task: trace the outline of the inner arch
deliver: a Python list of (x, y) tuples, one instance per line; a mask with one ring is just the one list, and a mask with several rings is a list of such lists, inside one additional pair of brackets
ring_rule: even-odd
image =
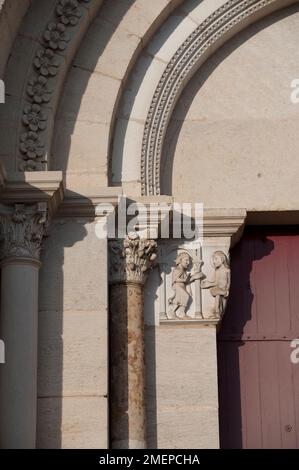
[(162, 157), (161, 180), (163, 193), (173, 195), (177, 200), (200, 201), (211, 207), (245, 207), (249, 210), (278, 210), (283, 206), (291, 210), (297, 207), (298, 195), (296, 181), (298, 177), (293, 165), (298, 158), (299, 144), (297, 134), (299, 118), (299, 108), (291, 102), (291, 83), (299, 74), (298, 30), (299, 24), (299, 5), (297, 4), (270, 15), (251, 26), (227, 43), (204, 64), (185, 88), (177, 105), (168, 128)]

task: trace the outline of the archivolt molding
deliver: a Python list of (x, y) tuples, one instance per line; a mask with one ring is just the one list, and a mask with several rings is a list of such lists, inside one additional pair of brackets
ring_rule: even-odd
[(184, 87), (203, 61), (216, 47), (241, 29), (242, 23), (246, 26), (251, 23), (251, 19), (259, 19), (269, 12), (272, 12), (277, 9), (295, 2), (287, 0), (230, 0), (213, 13), (194, 30), (179, 48), (168, 64), (155, 91), (146, 120), (142, 144), (141, 169), (142, 195), (160, 195), (160, 168), (163, 143), (170, 118), (175, 105)]
[(80, 23), (84, 24), (87, 16), (89, 15), (88, 4), (97, 3), (102, 4), (97, 0), (57, 0), (53, 10), (52, 16), (47, 23), (40, 42), (36, 50), (30, 74), (24, 89), (23, 104), (19, 135), (18, 171), (38, 171), (47, 169), (47, 147), (43, 133), (49, 126), (49, 108), (54, 107), (54, 101), (57, 93), (59, 76), (63, 71), (67, 49), (73, 45), (79, 32), (81, 33)]

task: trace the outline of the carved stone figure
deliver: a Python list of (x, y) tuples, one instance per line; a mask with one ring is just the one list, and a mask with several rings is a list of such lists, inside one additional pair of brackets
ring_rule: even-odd
[(172, 306), (171, 310), (167, 314), (168, 319), (172, 319), (176, 317), (182, 320), (185, 316), (190, 317), (187, 311), (187, 308), (191, 295), (187, 290), (187, 285), (194, 281), (203, 277), (202, 271), (197, 270), (193, 276), (187, 272), (188, 267), (190, 263), (190, 256), (185, 252), (179, 254), (176, 260), (176, 266), (173, 271), (172, 276), (172, 287), (174, 292), (173, 296), (168, 299), (168, 303)]
[(212, 296), (215, 298), (215, 304), (213, 314), (213, 318), (220, 318), (223, 314), (225, 310), (226, 305), (230, 287), (230, 269), (227, 257), (224, 252), (220, 251), (216, 251), (212, 256), (212, 260), (215, 271), (214, 272), (214, 279), (210, 281), (206, 280), (202, 281), (201, 286), (203, 289), (209, 288)]

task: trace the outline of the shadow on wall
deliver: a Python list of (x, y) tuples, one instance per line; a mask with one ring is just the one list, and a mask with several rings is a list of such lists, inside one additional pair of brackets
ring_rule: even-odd
[(256, 231), (250, 227), (247, 227), (241, 240), (233, 249), (231, 255), (231, 290), (227, 308), (217, 339), (218, 367), (219, 393), (219, 408), (220, 440), (221, 448), (243, 448), (242, 429), (240, 364), (240, 350), (245, 343), (241, 340), (245, 325), (252, 319), (252, 306), (254, 299), (250, 279), (254, 262), (270, 255), (274, 248), (273, 241), (264, 236), (261, 229), (258, 243), (254, 243), (257, 239)]
[[(219, 50), (215, 52), (199, 70), (188, 84), (181, 96), (174, 111), (173, 116), (176, 114), (180, 116), (179, 119), (172, 117), (167, 130), (161, 162), (161, 176), (162, 194), (169, 195), (173, 194), (172, 180), (173, 178), (173, 166), (176, 149), (184, 121), (195, 98), (199, 91), (215, 70), (224, 60), (244, 43), (259, 32), (287, 17), (299, 11), (298, 3), (272, 14), (255, 23), (239, 33), (222, 46)], [(225, 95), (225, 88), (222, 93)], [(221, 102), (218, 102), (219, 106), (221, 106)]]
[[(83, 221), (62, 219), (56, 218), (51, 223), (48, 238), (44, 240), (42, 253), (39, 288), (39, 315), (38, 338), (38, 403), (37, 426), (37, 448), (47, 448), (58, 449), (62, 447), (62, 411), (62, 400), (68, 400), (64, 391), (64, 356), (66, 352), (64, 345), (64, 323), (68, 314), (64, 299), (64, 256), (65, 248), (72, 247), (87, 236), (87, 232)], [(67, 364), (68, 369), (73, 366), (76, 370), (77, 364)], [(72, 376), (72, 371), (68, 370), (67, 376)], [(78, 282), (80, 275), (79, 271), (76, 276)], [(74, 420), (77, 414), (73, 409)], [(63, 407), (68, 408), (65, 402)], [(71, 347), (67, 343), (67, 348)]]
[[(106, 21), (106, 28), (99, 24), (95, 30), (98, 21), (105, 12), (110, 16), (109, 9), (111, 10), (111, 0), (104, 0), (99, 12), (88, 31), (79, 49), (84, 51), (88, 56), (87, 66), (83, 67), (77, 64), (77, 56), (75, 56), (73, 63), (69, 71), (65, 84), (65, 88), (61, 98), (61, 102), (56, 114), (53, 142), (50, 161), (50, 170), (58, 170), (67, 171), (69, 163), (69, 156), (72, 138), (78, 118), (81, 103), (90, 79), (98, 61), (122, 19), (135, 2), (137, 0), (127, 0), (124, 2), (118, 2), (117, 8), (113, 8), (113, 21)], [(116, 100), (115, 109), (117, 108), (118, 100)], [(84, 154), (79, 156), (84, 160)], [(85, 123), (91, 125), (90, 120)], [(78, 80), (78, 72), (81, 73)], [(88, 139), (88, 134), (84, 137)], [(114, 116), (111, 117), (113, 122)]]
[[(123, 154), (127, 131), (130, 122), (130, 118), (136, 99), (137, 95), (152, 64), (153, 58), (158, 51), (180, 24), (182, 20), (180, 8), (179, 6), (176, 11), (178, 11), (179, 15), (170, 17), (156, 33), (160, 36), (158, 41), (151, 44), (150, 54), (147, 50), (146, 46), (136, 62), (128, 80), (120, 101), (118, 114), (116, 117), (117, 120), (113, 134), (115, 138), (112, 143), (109, 173), (110, 183), (113, 185), (120, 185), (122, 181), (124, 158)], [(198, 0), (194, 5), (194, 9), (202, 0)]]

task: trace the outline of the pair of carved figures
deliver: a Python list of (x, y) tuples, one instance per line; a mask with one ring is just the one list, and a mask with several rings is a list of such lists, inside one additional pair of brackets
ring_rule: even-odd
[(198, 280), (201, 284), (201, 289), (210, 289), (210, 293), (215, 299), (213, 314), (213, 318), (220, 318), (224, 312), (229, 293), (230, 283), (230, 270), (227, 257), (222, 251), (216, 251), (212, 257), (212, 261), (214, 270), (214, 274), (212, 280), (207, 280), (201, 270), (201, 265), (198, 265), (196, 270), (192, 275), (187, 272), (190, 261), (190, 256), (185, 252), (180, 253), (176, 260), (176, 266), (173, 271), (172, 276), (172, 282), (173, 296), (169, 298), (168, 302), (171, 307), (167, 315), (168, 319), (172, 319), (176, 317), (182, 320), (185, 316), (189, 317), (187, 310), (191, 296), (186, 287), (193, 282)]

